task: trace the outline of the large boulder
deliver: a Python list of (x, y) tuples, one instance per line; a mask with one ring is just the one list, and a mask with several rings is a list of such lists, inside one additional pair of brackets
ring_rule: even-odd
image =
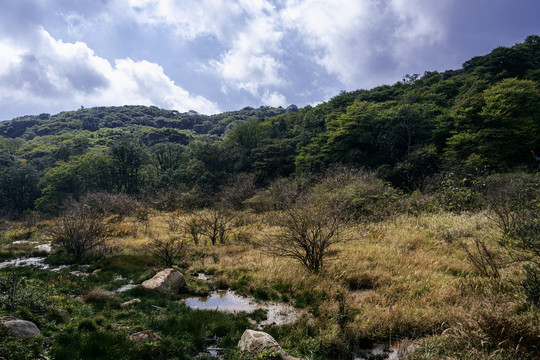
[(238, 344), (238, 348), (242, 351), (248, 353), (252, 357), (254, 357), (262, 352), (266, 350), (272, 351), (281, 354), (283, 360), (301, 360), (291, 356), (284, 352), (283, 350), (273, 337), (267, 333), (259, 331), (250, 330), (246, 330), (243, 334)]
[(176, 294), (178, 293), (180, 288), (182, 288), (185, 284), (185, 279), (183, 275), (178, 271), (172, 268), (168, 268), (158, 273), (152, 278), (143, 282), (142, 285), (143, 287), (148, 289), (157, 291), (170, 292)]
[(40, 334), (40, 331), (34, 323), (24, 320), (17, 319), (13, 317), (7, 316), (0, 319), (0, 327), (5, 329), (10, 335), (19, 339), (24, 339), (33, 337)]

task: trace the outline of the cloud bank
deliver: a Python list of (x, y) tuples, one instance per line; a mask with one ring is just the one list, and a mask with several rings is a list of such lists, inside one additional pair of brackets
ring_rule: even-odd
[(0, 119), (17, 114), (60, 111), (85, 106), (135, 104), (153, 105), (183, 111), (192, 110), (208, 113), (260, 105), (285, 106), (291, 103), (302, 105), (323, 101), (341, 91), (394, 83), (408, 73), (457, 68), (470, 57), (482, 54), (499, 45), (510, 46), (533, 33), (540, 33), (540, 25), (534, 15), (540, 8), (535, 0), (512, 1), (394, 0), (101, 0), (90, 3), (82, 0), (19, 0), (6, 3), (0, 14), (0, 110)]

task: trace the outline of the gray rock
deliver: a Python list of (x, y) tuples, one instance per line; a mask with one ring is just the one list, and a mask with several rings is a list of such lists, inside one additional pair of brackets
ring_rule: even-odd
[(155, 333), (151, 331), (143, 331), (129, 335), (129, 339), (132, 341), (138, 344), (140, 344), (146, 342), (153, 342), (161, 340), (161, 337)]
[(19, 339), (24, 339), (33, 337), (40, 334), (40, 331), (34, 323), (24, 320), (18, 319), (14, 320), (3, 321), (1, 325), (4, 329), (5, 328), (10, 335)]
[(178, 293), (179, 289), (185, 285), (185, 279), (183, 275), (178, 271), (174, 269), (170, 268), (162, 271), (158, 273), (152, 278), (143, 282), (142, 285), (145, 288), (152, 290), (166, 292), (170, 292), (176, 294)]
[(238, 344), (238, 348), (242, 351), (247, 353), (253, 357), (265, 350), (268, 350), (280, 353), (284, 360), (301, 360), (291, 356), (284, 352), (283, 350), (273, 337), (267, 333), (259, 331), (250, 330), (246, 330), (243, 334)]

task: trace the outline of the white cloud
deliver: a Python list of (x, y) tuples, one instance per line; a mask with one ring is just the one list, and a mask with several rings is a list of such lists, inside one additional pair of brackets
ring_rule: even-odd
[(261, 98), (261, 102), (265, 105), (271, 106), (274, 107), (282, 106), (286, 106), (288, 105), (286, 97), (282, 94), (278, 92), (271, 92), (267, 90), (264, 93)]
[[(209, 62), (210, 66), (229, 86), (247, 91), (255, 97), (259, 96), (261, 88), (268, 90), (269, 87), (277, 87), (285, 85), (285, 81), (280, 73), (285, 68), (279, 59), (281, 51), (281, 42), (284, 34), (280, 29), (279, 19), (272, 16), (273, 7), (264, 0), (251, 2), (245, 8), (251, 16), (244, 27), (240, 28), (231, 41), (230, 49), (222, 54), (219, 60), (214, 59)], [(241, 3), (249, 3), (245, 0)]]
[(233, 32), (241, 17), (242, 11), (241, 7), (235, 1), (229, 0), (184, 0), (180, 1), (172, 0), (127, 0), (128, 4), (135, 10), (137, 20), (141, 23), (160, 26), (163, 25), (172, 26), (177, 34), (186, 40), (191, 40), (198, 36), (205, 35), (215, 36), (222, 39), (227, 38), (229, 34)]
[(283, 19), (287, 26), (296, 30), (313, 50), (318, 63), (325, 68), (328, 73), (334, 74), (347, 88), (370, 87), (390, 81), (401, 73), (422, 48), (442, 40), (445, 35), (445, 29), (440, 21), (448, 4), (447, 0), (438, 1), (426, 0), (390, 0), (386, 1), (366, 0), (344, 0), (333, 2), (322, 0), (288, 0), (282, 15)]
[[(109, 61), (98, 56), (83, 42), (69, 43), (53, 39), (47, 31), (41, 29), (35, 33), (31, 46), (25, 48), (21, 45), (17, 51), (11, 51), (14, 47), (9, 47), (0, 60), (5, 64), (0, 67), (0, 103), (5, 102), (23, 104), (39, 104), (47, 111), (78, 107), (82, 104), (86, 106), (134, 104), (152, 105), (184, 111), (193, 110), (203, 113), (215, 113), (219, 111), (216, 104), (200, 96), (194, 96), (174, 83), (164, 72), (162, 67), (154, 63), (124, 59), (115, 60), (114, 67)], [(0, 50), (4, 50), (10, 45), (5, 41), (0, 43)]]

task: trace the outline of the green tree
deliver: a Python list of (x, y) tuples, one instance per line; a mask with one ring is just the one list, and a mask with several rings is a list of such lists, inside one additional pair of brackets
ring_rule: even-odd
[(34, 167), (28, 164), (22, 164), (17, 161), (14, 165), (7, 167), (0, 166), (0, 203), (3, 208), (13, 211), (16, 213), (20, 213), (27, 209), (32, 208), (35, 200), (38, 194), (37, 183), (38, 185), (38, 173)]
[(137, 193), (141, 189), (143, 184), (142, 173), (142, 167), (148, 163), (148, 156), (144, 149), (138, 144), (136, 140), (125, 138), (112, 145), (111, 150), (110, 148), (117, 191), (124, 191), (130, 194)]
[(113, 160), (110, 155), (103, 153), (88, 153), (83, 155), (73, 157), (67, 162), (61, 161), (57, 162), (55, 166), (46, 170), (44, 175), (39, 182), (39, 187), (41, 190), (42, 196), (37, 200), (37, 204), (40, 209), (46, 211), (56, 211), (61, 203), (71, 196), (78, 197), (90, 191), (105, 190), (112, 190), (114, 185), (113, 170)]

